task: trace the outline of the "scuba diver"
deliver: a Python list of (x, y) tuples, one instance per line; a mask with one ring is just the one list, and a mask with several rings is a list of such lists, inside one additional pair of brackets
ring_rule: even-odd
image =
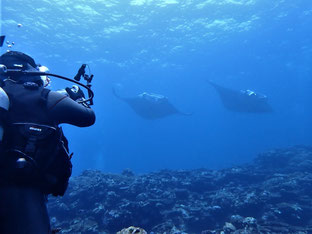
[(239, 91), (226, 88), (216, 84), (211, 81), (208, 81), (215, 89), (219, 95), (224, 106), (227, 109), (234, 112), (238, 112), (259, 113), (265, 113), (272, 112), (273, 110), (268, 101), (268, 100), (267, 96), (253, 91), (248, 89), (246, 90), (239, 90)]
[(128, 104), (133, 110), (134, 112), (143, 118), (146, 119), (152, 120), (166, 117), (170, 115), (176, 114), (183, 115), (193, 115), (190, 113), (186, 113), (182, 112), (170, 103), (168, 98), (160, 94), (157, 94), (144, 92), (140, 94), (135, 97), (125, 98), (127, 97), (121, 97), (117, 92), (115, 88), (113, 88), (113, 92), (114, 96)]
[[(95, 121), (95, 114), (90, 107), (93, 96), (86, 100), (82, 90), (77, 86), (65, 89), (65, 94), (45, 88), (49, 82), (48, 75), (67, 79), (88, 89), (89, 96), (93, 94), (89, 83), (87, 86), (68, 78), (48, 73), (45, 67), (37, 65), (33, 58), (21, 52), (9, 51), (0, 56), (0, 115), (1, 123), (0, 134), (1, 138), (0, 157), (0, 233), (47, 234), (52, 232), (46, 205), (47, 195), (63, 196), (67, 188), (72, 169), (71, 158), (68, 147), (68, 143), (59, 124), (65, 123), (80, 127), (85, 127), (93, 125)], [(80, 79), (84, 72), (85, 65), (79, 71), (75, 78)], [(84, 76), (91, 82), (90, 77)]]

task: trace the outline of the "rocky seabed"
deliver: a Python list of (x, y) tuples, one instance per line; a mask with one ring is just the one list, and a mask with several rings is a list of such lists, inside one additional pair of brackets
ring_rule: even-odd
[[(282, 149), (276, 149), (259, 155), (251, 164), (234, 167), (222, 170), (212, 170), (204, 169), (175, 171), (167, 170), (141, 175), (134, 175), (130, 170), (126, 170), (121, 174), (108, 174), (98, 171), (86, 170), (79, 176), (71, 178), (69, 187), (64, 197), (49, 197), (48, 207), (50, 214), (52, 227), (61, 229), (60, 233), (83, 233), (87, 234), (100, 233), (137, 233), (164, 234), (177, 234), (244, 233), (312, 233), (312, 147), (302, 146), (297, 146), (292, 148)], [(124, 229), (131, 226), (143, 228), (133, 229)], [(123, 229), (127, 231), (119, 232)]]

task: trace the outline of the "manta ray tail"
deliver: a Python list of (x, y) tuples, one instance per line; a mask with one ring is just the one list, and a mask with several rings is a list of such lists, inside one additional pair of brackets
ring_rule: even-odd
[(120, 95), (118, 93), (115, 87), (113, 87), (112, 90), (114, 96), (119, 99), (122, 99)]
[(215, 88), (221, 87), (215, 83), (211, 80), (207, 80), (208, 83)]

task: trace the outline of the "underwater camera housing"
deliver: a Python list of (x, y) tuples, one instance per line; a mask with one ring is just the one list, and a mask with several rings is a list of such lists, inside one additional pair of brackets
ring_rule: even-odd
[[(6, 65), (0, 64), (0, 75), (2, 75), (9, 76), (14, 74), (30, 76), (50, 76), (62, 79), (76, 84), (88, 90), (88, 99), (78, 101), (79, 103), (83, 103), (89, 106), (94, 105), (93, 101), (94, 95), (93, 91), (91, 89), (91, 82), (93, 78), (93, 74), (89, 75), (85, 75), (85, 67), (88, 65), (84, 64), (82, 65), (74, 79), (69, 78), (55, 74), (45, 72), (35, 71), (26, 71), (19, 69), (7, 69)], [(82, 75), (87, 82), (87, 84), (82, 84), (80, 81)]]
[(75, 77), (73, 78), (77, 81), (81, 81), (80, 80), (82, 76), (88, 83), (92, 83), (91, 82), (93, 78), (93, 75), (91, 74), (90, 76), (86, 74), (85, 73), (85, 69), (87, 65), (88, 64), (82, 64), (82, 65), (79, 69)]
[[(87, 66), (90, 67), (86, 64), (82, 64), (74, 78), (75, 80), (79, 82), (81, 79), (82, 78), (87, 81), (88, 93), (89, 97), (91, 95), (90, 93), (91, 87), (91, 83), (94, 75), (93, 74), (89, 75), (85, 74), (85, 70)], [(89, 105), (93, 105), (93, 101), (91, 98)], [(89, 68), (89, 72), (90, 74), (90, 70)]]

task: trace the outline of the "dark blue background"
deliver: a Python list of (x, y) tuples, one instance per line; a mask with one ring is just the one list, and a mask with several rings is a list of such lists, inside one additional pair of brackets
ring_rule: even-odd
[[(293, 146), (299, 144), (311, 144), (312, 130), (311, 122), (312, 54), (312, 2), (308, 0), (284, 1), (261, 0), (179, 1), (105, 1), (32, 1), (3, 0), (1, 12), (1, 34), (6, 35), (8, 40), (15, 42), (14, 49), (28, 53), (38, 62), (48, 66), (52, 72), (73, 77), (82, 63), (88, 63), (95, 76), (93, 88), (96, 94), (94, 109), (97, 115), (97, 122), (93, 127), (83, 129), (65, 125), (66, 134), (70, 140), (70, 145), (74, 153), (74, 174), (88, 168), (99, 169), (109, 172), (120, 172), (127, 167), (139, 173), (164, 169), (221, 168), (251, 161), (257, 154), (273, 148)], [(114, 97), (111, 90), (116, 83), (122, 87), (121, 91), (124, 96), (134, 96), (144, 91), (166, 95), (181, 110), (195, 113), (191, 117), (175, 116), (151, 121), (145, 120), (138, 116), (124, 103)], [(206, 81), (212, 80), (221, 85), (235, 89), (250, 89), (266, 94), (275, 110), (273, 114), (246, 114), (230, 112), (224, 109), (214, 89)], [(51, 88), (56, 89), (70, 84), (54, 79)], [(18, 28), (17, 23), (22, 23), (24, 27)]]

